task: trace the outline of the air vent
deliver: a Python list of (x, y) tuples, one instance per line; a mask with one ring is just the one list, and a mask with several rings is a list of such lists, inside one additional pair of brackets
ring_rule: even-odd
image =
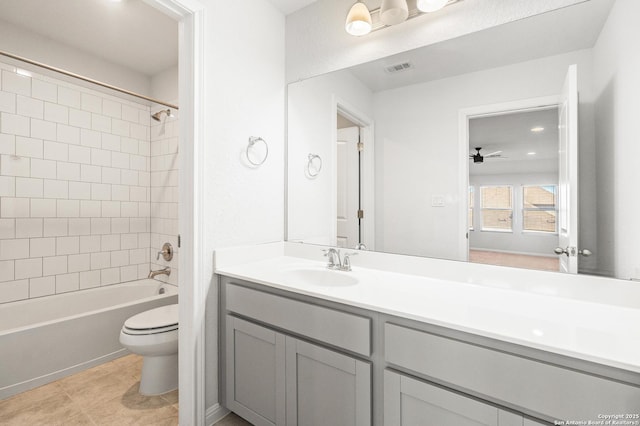
[(397, 64), (396, 64), (385, 68), (386, 72), (391, 73), (396, 73), (408, 70), (409, 69), (413, 68), (412, 64), (408, 62)]

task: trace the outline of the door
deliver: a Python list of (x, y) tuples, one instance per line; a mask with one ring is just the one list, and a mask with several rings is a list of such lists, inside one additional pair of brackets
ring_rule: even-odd
[(411, 426), (422, 426), (426, 425), (441, 426), (498, 426), (498, 409), (494, 407), (429, 384), (391, 371), (387, 370), (384, 373), (384, 425)]
[(359, 241), (359, 220), (358, 215), (360, 196), (360, 181), (359, 152), (358, 148), (360, 129), (356, 127), (337, 129), (337, 247), (355, 248)]
[(287, 336), (286, 341), (286, 388), (287, 426), (322, 426), (329, 425), (352, 426), (371, 426), (371, 367), (369, 363)]
[(274, 331), (240, 319), (232, 316), (226, 317), (226, 405), (230, 409), (257, 426), (285, 426), (285, 336)]
[(559, 246), (556, 251), (560, 256), (560, 271), (573, 274), (578, 273), (578, 139), (578, 100), (577, 77), (577, 65), (571, 65), (567, 73), (559, 104), (559, 175), (558, 220)]
[(395, 426), (523, 426), (523, 416), (502, 410), (496, 407), (431, 384), (405, 376), (389, 370), (384, 371), (384, 426)]

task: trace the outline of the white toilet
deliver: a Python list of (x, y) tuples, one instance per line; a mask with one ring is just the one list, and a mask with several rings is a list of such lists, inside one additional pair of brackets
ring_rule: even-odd
[(143, 365), (139, 391), (142, 395), (159, 395), (177, 389), (178, 385), (178, 304), (172, 304), (149, 310), (133, 316), (126, 320), (120, 334), (120, 343), (126, 348), (132, 352), (143, 356)]

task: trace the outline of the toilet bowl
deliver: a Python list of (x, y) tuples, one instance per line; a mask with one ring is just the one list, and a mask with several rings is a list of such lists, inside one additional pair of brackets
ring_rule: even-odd
[(159, 395), (177, 389), (178, 385), (178, 304), (172, 304), (149, 310), (130, 317), (123, 325), (120, 335), (120, 343), (131, 352), (143, 356), (143, 364), (139, 392), (144, 395)]

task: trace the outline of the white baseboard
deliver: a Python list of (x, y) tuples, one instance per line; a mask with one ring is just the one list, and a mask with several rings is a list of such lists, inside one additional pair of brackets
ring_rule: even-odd
[(216, 404), (208, 408), (205, 413), (205, 425), (210, 426), (216, 423), (228, 415), (230, 412), (229, 410), (217, 403)]

